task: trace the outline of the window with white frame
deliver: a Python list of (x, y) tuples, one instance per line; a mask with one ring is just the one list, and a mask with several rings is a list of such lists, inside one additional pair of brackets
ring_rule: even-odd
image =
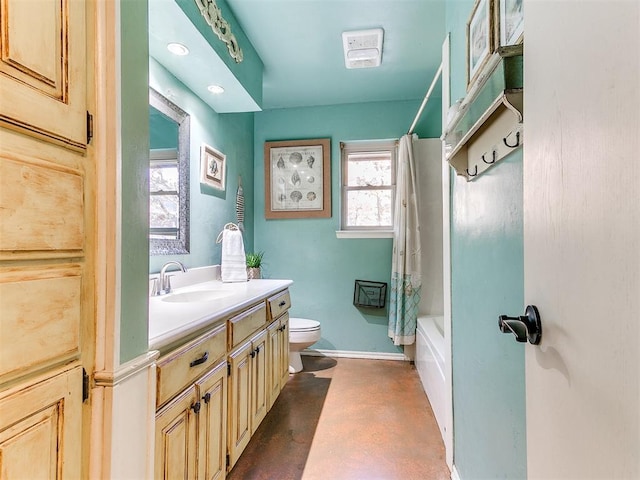
[(341, 144), (342, 182), (342, 206), (341, 229), (345, 231), (349, 230), (372, 231), (388, 231), (393, 229), (393, 213), (394, 207), (397, 140), (386, 140), (384, 141), (350, 142)]
[(178, 153), (176, 149), (156, 149), (150, 151), (150, 169), (149, 173), (150, 187), (150, 238), (161, 239), (177, 239), (180, 216), (178, 158)]

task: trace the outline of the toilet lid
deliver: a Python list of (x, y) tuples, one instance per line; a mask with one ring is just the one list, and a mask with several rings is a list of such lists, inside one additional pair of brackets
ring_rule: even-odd
[(318, 330), (320, 327), (320, 323), (317, 321), (309, 319), (291, 317), (289, 320), (290, 330), (299, 331), (307, 331)]

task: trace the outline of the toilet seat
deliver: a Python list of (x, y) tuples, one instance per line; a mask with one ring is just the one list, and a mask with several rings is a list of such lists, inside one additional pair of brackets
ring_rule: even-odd
[(289, 319), (289, 330), (296, 332), (308, 332), (320, 330), (320, 323), (317, 321), (309, 319), (293, 317)]

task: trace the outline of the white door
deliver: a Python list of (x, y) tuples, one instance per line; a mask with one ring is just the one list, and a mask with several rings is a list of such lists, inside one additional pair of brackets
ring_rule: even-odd
[(525, 302), (539, 307), (543, 329), (541, 345), (526, 347), (527, 434), (528, 479), (640, 479), (640, 329), (640, 52), (640, 3), (636, 0), (598, 1), (585, 2), (525, 0), (525, 105), (524, 204)]

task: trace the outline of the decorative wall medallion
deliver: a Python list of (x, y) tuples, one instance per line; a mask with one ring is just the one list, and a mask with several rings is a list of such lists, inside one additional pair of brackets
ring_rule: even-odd
[(231, 32), (231, 28), (227, 21), (222, 16), (222, 12), (214, 0), (194, 0), (202, 15), (210, 26), (219, 39), (223, 41), (227, 46), (230, 56), (238, 63), (243, 62), (243, 53), (237, 42), (235, 35)]

